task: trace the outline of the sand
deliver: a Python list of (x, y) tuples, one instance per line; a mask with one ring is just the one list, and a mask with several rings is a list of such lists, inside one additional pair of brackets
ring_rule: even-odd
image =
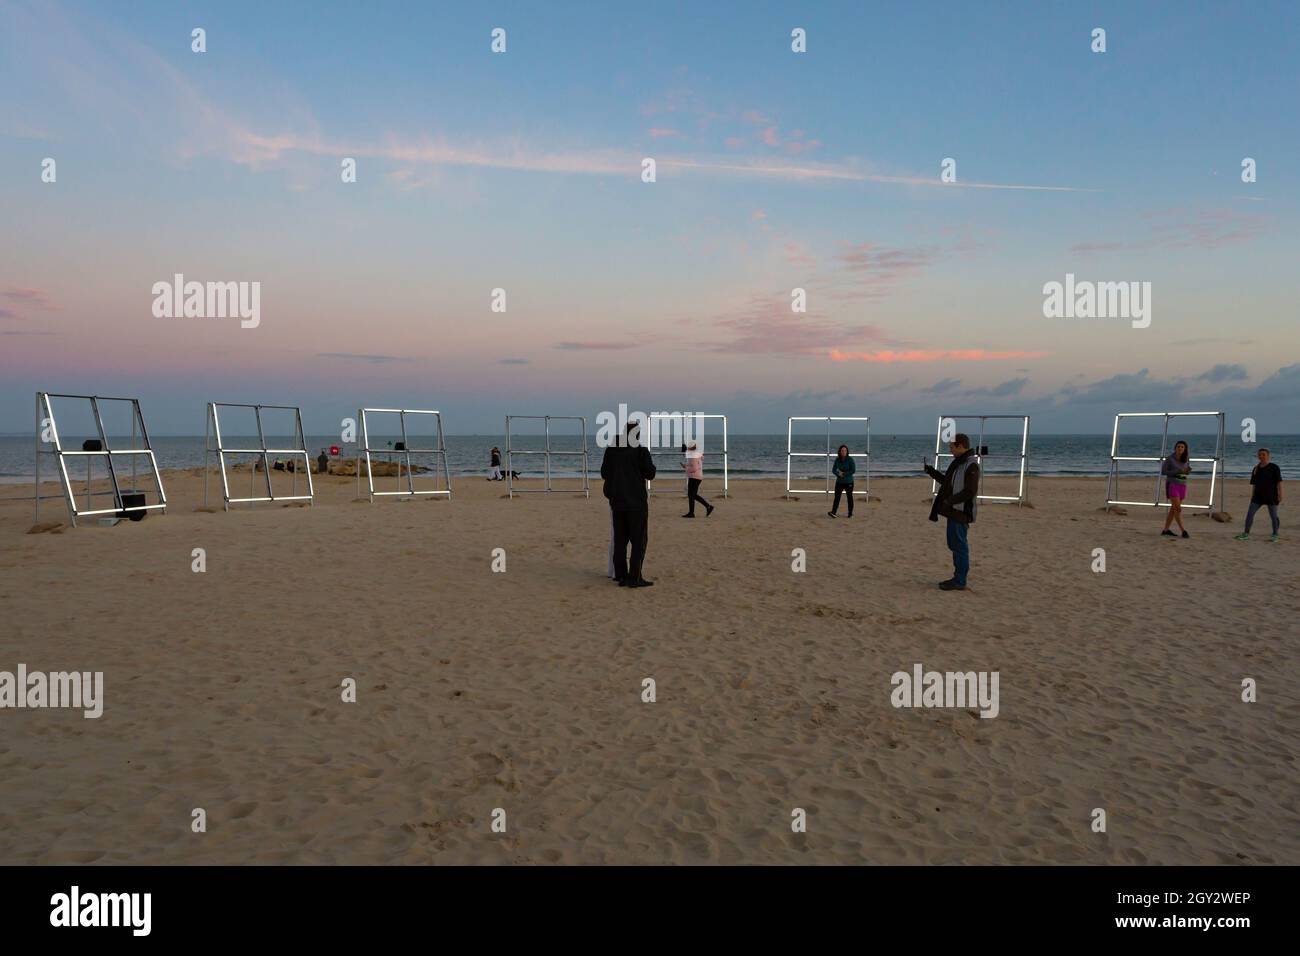
[[(941, 526), (927, 522), (925, 479), (876, 480), (854, 519), (829, 521), (822, 496), (784, 502), (779, 482), (737, 482), (710, 519), (681, 520), (682, 500), (661, 495), (652, 500), (648, 590), (619, 589), (604, 577), (609, 515), (600, 493), (503, 499), (504, 484), (459, 478), (453, 500), (356, 502), (353, 479), (320, 478), (315, 508), (260, 505), (225, 514), (198, 512), (202, 485), (193, 472), (168, 474), (169, 512), (135, 523), (29, 535), (31, 503), (0, 503), (0, 669), (104, 671), (106, 703), (98, 721), (69, 710), (0, 710), (0, 863), (871, 863), (1300, 864), (1299, 538), (1253, 541), (1233, 542), (1245, 506), (1241, 482), (1229, 487), (1230, 525), (1192, 516), (1190, 541), (1162, 539), (1153, 509), (1103, 515), (1104, 481), (1036, 479), (1030, 509), (986, 505), (974, 530), (971, 590), (937, 592), (950, 569)], [(928, 669), (999, 672), (1000, 715), (981, 720), (972, 709), (894, 709), (890, 676), (919, 662)], [(1258, 681), (1258, 703), (1240, 701), (1244, 677)], [(807, 573), (791, 572), (793, 548), (806, 549)], [(191, 571), (193, 548), (206, 549), (206, 573)], [(807, 833), (791, 832), (794, 808), (806, 810)], [(206, 810), (207, 832), (191, 832), (193, 809)], [(506, 573), (491, 572), (494, 548), (506, 550)], [(342, 701), (340, 682), (356, 680), (357, 702)], [(1093, 808), (1106, 810), (1106, 833), (1092, 832)], [(1107, 572), (1092, 572), (1094, 548), (1105, 548)], [(656, 702), (642, 702), (643, 678), (656, 681)], [(505, 810), (506, 832), (491, 831), (494, 808)], [(41, 519), (66, 520), (56, 500)]]

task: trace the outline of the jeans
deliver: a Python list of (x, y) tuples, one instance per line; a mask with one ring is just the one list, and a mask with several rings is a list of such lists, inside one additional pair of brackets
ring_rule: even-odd
[(834, 490), (834, 501), (832, 507), (832, 512), (838, 512), (842, 492), (847, 492), (848, 515), (852, 517), (854, 506), (853, 485), (837, 481)]
[(966, 585), (970, 562), (968, 537), (969, 525), (948, 517), (946, 533), (947, 545), (953, 554), (954, 574), (954, 581), (960, 585)]
[(1245, 533), (1250, 533), (1251, 528), (1256, 512), (1262, 507), (1267, 508), (1272, 524), (1272, 532), (1275, 536), (1279, 533), (1280, 523), (1277, 508), (1278, 506), (1274, 504), (1264, 504), (1254, 501), (1249, 504), (1245, 522)]

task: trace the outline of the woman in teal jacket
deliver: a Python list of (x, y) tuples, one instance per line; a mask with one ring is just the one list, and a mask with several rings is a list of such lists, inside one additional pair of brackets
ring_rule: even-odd
[(837, 456), (832, 463), (832, 471), (836, 480), (834, 492), (835, 496), (832, 508), (827, 514), (832, 518), (836, 517), (842, 493), (847, 492), (848, 517), (853, 517), (854, 503), (853, 488), (856, 466), (854, 460), (851, 456), (847, 445), (841, 445), (837, 452)]

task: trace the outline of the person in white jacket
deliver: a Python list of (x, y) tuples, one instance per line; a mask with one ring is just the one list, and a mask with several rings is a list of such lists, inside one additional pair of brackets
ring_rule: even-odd
[(690, 518), (695, 517), (695, 506), (697, 501), (706, 508), (706, 518), (711, 514), (715, 507), (697, 493), (703, 478), (702, 465), (702, 454), (694, 441), (685, 447), (685, 460), (682, 465), (687, 477), (688, 487), (688, 513), (681, 517)]

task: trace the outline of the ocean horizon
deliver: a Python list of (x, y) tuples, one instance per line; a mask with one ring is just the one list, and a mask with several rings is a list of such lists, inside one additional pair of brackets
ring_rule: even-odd
[[(1031, 477), (1104, 477), (1109, 473), (1111, 434), (1031, 434), (1025, 472)], [(786, 470), (786, 434), (728, 434), (726, 471), (730, 480), (785, 478)], [(936, 436), (900, 433), (871, 435), (869, 471), (873, 477), (919, 476), (921, 458), (933, 461)], [(1300, 435), (1260, 435), (1254, 444), (1243, 443), (1234, 432), (1226, 438), (1224, 473), (1230, 478), (1247, 478), (1256, 461), (1256, 450), (1267, 446), (1286, 479), (1300, 478)], [(492, 447), (507, 448), (504, 434), (446, 434), (447, 464), (453, 479), (487, 475)], [(204, 435), (153, 435), (150, 440), (161, 470), (197, 468), (204, 466)], [(34, 478), (34, 436), (0, 436), (0, 484), (22, 484)], [(986, 474), (1014, 474), (1019, 470), (1020, 434), (984, 435)], [(579, 435), (552, 435), (552, 477), (576, 477), (582, 473), (574, 459), (581, 446)], [(1160, 453), (1160, 434), (1124, 434), (1119, 451), (1122, 455), (1154, 456)], [(356, 458), (357, 446), (328, 435), (307, 435), (306, 447), (313, 459), (321, 448), (340, 447), (339, 460)], [(723, 470), (720, 436), (703, 435), (706, 477), (721, 477)], [(678, 447), (653, 448), (656, 465), (665, 475), (676, 475), (681, 457)], [(531, 454), (515, 456), (512, 467), (526, 477), (542, 474), (543, 457)], [(795, 435), (794, 452), (825, 452), (825, 433)], [(1193, 458), (1213, 455), (1213, 435), (1179, 433), (1191, 443)], [(792, 468), (795, 476), (822, 477), (824, 467), (817, 458), (794, 458)], [(515, 450), (535, 452), (545, 447), (541, 435), (512, 435)], [(588, 474), (598, 474), (602, 451), (590, 430), (587, 437)], [(832, 444), (848, 443), (855, 454), (863, 452), (862, 433), (847, 432), (833, 436)], [(1127, 462), (1121, 467), (1124, 475), (1156, 474), (1156, 463)], [(226, 436), (227, 446), (256, 447), (254, 437)], [(397, 437), (374, 435), (371, 448), (384, 448)], [(431, 465), (434, 455), (411, 453), (415, 464)], [(83, 436), (64, 436), (65, 447), (79, 447)], [(116, 441), (110, 436), (112, 447), (130, 448), (130, 437)], [(54, 461), (48, 454), (42, 464), (42, 475)], [(102, 464), (94, 462), (91, 474), (102, 475)], [(249, 461), (254, 455), (231, 455), (232, 460)], [(382, 450), (372, 456), (381, 461), (385, 454)], [(278, 440), (268, 435), (268, 445)]]

